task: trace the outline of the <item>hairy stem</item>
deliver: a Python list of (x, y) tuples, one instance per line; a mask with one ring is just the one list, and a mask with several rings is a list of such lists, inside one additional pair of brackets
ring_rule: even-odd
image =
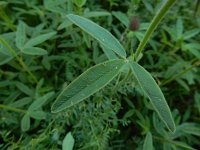
[(126, 82), (128, 78), (132, 75), (131, 70), (129, 70), (129, 71), (125, 77), (114, 86), (111, 96), (112, 95), (115, 93), (116, 93), (116, 92), (119, 88), (120, 87)]
[(27, 71), (27, 72), (36, 84), (37, 83), (38, 83), (37, 79), (36, 78), (29, 69), (27, 65), (26, 65), (22, 59), (23, 58), (20, 58), (9, 44), (1, 37), (0, 36), (0, 41), (12, 54), (18, 61), (25, 71)]
[(0, 8), (0, 18), (2, 18), (5, 22), (6, 24), (7, 22), (7, 26), (13, 31), (16, 31), (16, 27), (15, 26), (11, 20), (7, 15), (3, 9), (4, 8)]
[(22, 113), (26, 113), (26, 111), (24, 110), (13, 107), (6, 105), (0, 104), (0, 108), (9, 110)]
[(138, 57), (145, 46), (151, 35), (155, 29), (158, 25), (159, 23), (162, 19), (171, 6), (175, 3), (176, 0), (167, 0), (167, 1), (161, 8), (155, 16), (152, 21), (144, 36), (137, 49), (135, 55), (135, 59), (136, 61)]

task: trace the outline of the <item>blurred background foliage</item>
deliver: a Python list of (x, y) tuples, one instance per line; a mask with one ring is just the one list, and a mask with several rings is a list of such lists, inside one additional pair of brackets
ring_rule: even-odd
[[(0, 0), (0, 7), (0, 121), (0, 149), (20, 150), (51, 149), (61, 149), (65, 135), (70, 131), (75, 141), (73, 149), (88, 150), (92, 149), (105, 150), (112, 150), (121, 149), (125, 150), (134, 149), (138, 150), (147, 148), (169, 150), (200, 149), (200, 68), (200, 10), (197, 9), (195, 14), (196, 1), (187, 0), (183, 1), (178, 0), (165, 17), (154, 33), (149, 43), (145, 48), (140, 64), (152, 74), (161, 88), (173, 113), (177, 128), (176, 133), (170, 133), (159, 119), (148, 100), (144, 97), (140, 90), (136, 90), (131, 78), (123, 81), (123, 72), (111, 83), (88, 99), (60, 113), (54, 114), (50, 113), (50, 107), (62, 88), (68, 84), (88, 68), (106, 60), (107, 58), (98, 42), (74, 25), (66, 18), (66, 14), (72, 13), (87, 17), (108, 30), (121, 42), (129, 54), (134, 53), (148, 26), (153, 17), (166, 0), (127, 0), (123, 1), (117, 0), (35, 0)], [(133, 31), (129, 30), (130, 19), (135, 15), (141, 24)]]

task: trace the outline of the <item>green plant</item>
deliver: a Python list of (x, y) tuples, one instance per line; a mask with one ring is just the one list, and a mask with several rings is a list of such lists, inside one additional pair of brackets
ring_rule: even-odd
[(138, 84), (145, 94), (150, 100), (160, 117), (165, 123), (168, 128), (173, 132), (175, 131), (175, 125), (169, 108), (161, 91), (159, 87), (149, 73), (141, 66), (137, 63), (132, 60), (139, 60), (138, 59), (140, 54), (151, 34), (167, 11), (173, 4), (176, 0), (168, 0), (163, 6), (154, 18), (147, 31), (136, 52), (135, 56), (132, 55), (132, 59), (131, 58), (126, 58), (126, 54), (125, 51), (118, 41), (107, 31), (93, 22), (89, 20), (76, 15), (71, 15), (73, 14), (68, 15), (68, 19), (99, 41), (103, 46), (107, 48), (108, 53), (116, 53), (121, 59), (110, 60), (97, 65), (89, 69), (81, 75), (63, 90), (56, 100), (51, 109), (55, 113), (63, 110), (72, 106), (85, 99), (97, 91), (102, 88), (107, 84), (115, 77), (125, 68), (127, 69), (127, 73), (128, 75), (132, 74), (135, 79), (134, 83)]
[[(199, 115), (200, 111), (199, 77), (200, 73), (199, 48), (199, 33), (200, 21), (198, 9), (194, 17), (195, 3), (192, 1), (178, 1), (168, 12), (166, 18), (160, 21), (165, 13), (159, 13), (166, 5), (167, 0), (127, 0), (123, 1), (117, 0), (88, 1), (84, 0), (33, 0), (1, 0), (0, 5), (0, 135), (0, 149), (4, 150), (27, 149), (31, 150), (42, 149), (106, 150), (159, 149), (168, 150), (199, 149), (200, 125)], [(158, 101), (157, 96), (164, 97), (159, 88), (163, 91), (171, 111), (167, 113), (156, 112), (153, 103)], [(176, 128), (175, 132), (169, 132), (165, 123), (159, 119), (159, 113), (166, 118), (170, 118), (172, 114)], [(63, 105), (56, 104), (55, 99), (62, 100), (64, 92), (71, 98), (67, 101), (62, 101)], [(134, 31), (129, 28), (131, 20), (136, 18), (137, 26)], [(92, 32), (92, 25), (99, 29)], [(87, 21), (87, 27), (79, 23)], [(51, 107), (55, 111), (60, 113), (51, 113)], [(166, 105), (165, 99), (159, 103)], [(173, 1), (168, 1), (169, 5)], [(157, 26), (159, 21), (161, 25)], [(85, 73), (78, 77), (83, 72)]]

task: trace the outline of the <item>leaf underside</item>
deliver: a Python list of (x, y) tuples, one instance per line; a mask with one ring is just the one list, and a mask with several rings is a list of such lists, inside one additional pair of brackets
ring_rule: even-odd
[(126, 53), (123, 47), (115, 37), (109, 32), (95, 23), (87, 19), (77, 15), (70, 14), (66, 16), (69, 18), (67, 19), (71, 20), (71, 21), (82, 29), (96, 39), (103, 45), (107, 47), (111, 50), (118, 54), (120, 56), (124, 58), (126, 57)]
[(147, 96), (150, 100), (152, 104), (160, 117), (169, 129), (173, 132), (175, 131), (175, 125), (172, 116), (171, 112), (167, 103), (162, 92), (157, 84), (149, 72), (148, 72), (141, 66), (135, 62), (131, 61), (133, 62), (130, 62), (130, 65), (134, 76), (138, 82), (143, 91)]
[(82, 74), (75, 80), (65, 88), (57, 98), (51, 109), (54, 113), (61, 111), (66, 108), (68, 108), (81, 101), (87, 98), (102, 88), (112, 80), (119, 73), (121, 68), (125, 65), (125, 61), (120, 59), (116, 59), (118, 60), (113, 60), (102, 63), (95, 66), (89, 69)]

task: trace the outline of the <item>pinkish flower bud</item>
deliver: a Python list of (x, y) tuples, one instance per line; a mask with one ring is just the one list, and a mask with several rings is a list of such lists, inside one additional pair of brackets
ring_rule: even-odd
[(139, 22), (139, 18), (136, 16), (132, 16), (130, 20), (129, 27), (129, 29), (133, 31), (137, 31), (139, 28), (140, 23)]

